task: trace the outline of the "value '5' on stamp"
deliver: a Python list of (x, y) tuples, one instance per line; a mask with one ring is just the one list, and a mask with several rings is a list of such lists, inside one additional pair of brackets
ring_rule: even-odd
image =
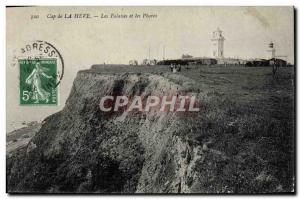
[(58, 98), (57, 87), (57, 60), (52, 58), (45, 59), (18, 59), (20, 70), (19, 78), (20, 86), (20, 105), (57, 105)]

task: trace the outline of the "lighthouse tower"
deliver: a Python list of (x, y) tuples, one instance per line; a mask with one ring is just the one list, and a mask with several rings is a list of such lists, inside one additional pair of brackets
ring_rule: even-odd
[(269, 47), (268, 51), (271, 52), (271, 58), (275, 58), (275, 54), (276, 50), (275, 49), (274, 44), (272, 41), (269, 43)]
[(213, 57), (218, 58), (224, 58), (224, 41), (225, 39), (222, 34), (222, 31), (218, 28), (217, 30), (213, 32), (213, 38), (211, 39), (213, 47)]

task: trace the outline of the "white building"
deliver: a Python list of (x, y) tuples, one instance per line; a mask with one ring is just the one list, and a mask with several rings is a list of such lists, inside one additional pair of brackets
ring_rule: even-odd
[(213, 47), (213, 57), (218, 58), (224, 58), (224, 41), (225, 39), (222, 34), (222, 31), (218, 28), (217, 30), (213, 32), (213, 38), (211, 39)]

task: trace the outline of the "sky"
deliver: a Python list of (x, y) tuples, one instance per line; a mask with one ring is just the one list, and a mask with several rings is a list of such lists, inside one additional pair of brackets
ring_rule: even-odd
[[(201, 56), (212, 57), (212, 32), (218, 28), (222, 30), (225, 38), (224, 51), (224, 57), (255, 58), (270, 58), (270, 54), (267, 50), (270, 42), (274, 42), (277, 55), (285, 55), (290, 63), (294, 63), (294, 12), (293, 7), (25, 7), (21, 8), (6, 8), (6, 40), (7, 64), (6, 68), (7, 94), (7, 124), (18, 121), (26, 121), (41, 120), (46, 116), (59, 110), (64, 106), (65, 101), (69, 94), (74, 78), (79, 70), (88, 69), (93, 64), (111, 63), (116, 64), (121, 63), (126, 64), (133, 59), (140, 61), (149, 57), (150, 48), (150, 58), (159, 60), (163, 58), (163, 51), (165, 51), (165, 59), (178, 58), (183, 54), (189, 54), (195, 56)], [(19, 107), (19, 91), (18, 68), (14, 64), (19, 51), (21, 47), (35, 40), (47, 41), (54, 45), (61, 53), (65, 62), (65, 75), (60, 86), (60, 105), (55, 107)], [(61, 14), (84, 14), (87, 13), (95, 17), (88, 19), (54, 19), (49, 16)], [(101, 15), (118, 14), (151, 15), (156, 17), (150, 18), (101, 18)], [(37, 20), (30, 17), (39, 15)]]

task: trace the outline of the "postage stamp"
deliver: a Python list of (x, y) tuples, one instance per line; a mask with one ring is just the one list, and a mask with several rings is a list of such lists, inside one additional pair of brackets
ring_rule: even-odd
[(14, 52), (14, 59), (12, 67), (18, 65), (19, 71), (19, 97), (20, 105), (59, 105), (59, 84), (60, 84), (64, 74), (64, 62), (63, 58), (61, 54), (54, 45), (48, 42), (40, 40), (31, 41), (25, 43), (20, 49)]
[(57, 105), (57, 74), (57, 59), (53, 58), (46, 58), (44, 59), (20, 59), (19, 62), (20, 72), (19, 77), (20, 85), (20, 105)]

